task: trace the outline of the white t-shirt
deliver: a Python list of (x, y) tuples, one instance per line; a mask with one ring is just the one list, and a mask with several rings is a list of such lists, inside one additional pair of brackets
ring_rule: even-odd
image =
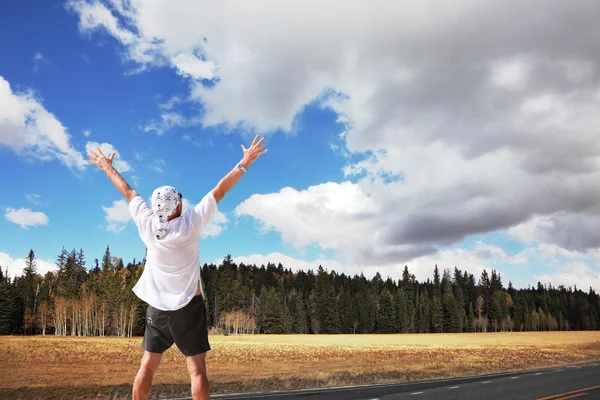
[[(137, 196), (129, 203), (129, 211), (138, 228), (141, 239), (147, 245), (147, 252), (145, 268), (133, 291), (138, 297), (153, 307), (162, 310), (177, 310), (188, 304), (193, 298), (201, 279), (200, 271), (199, 244), (200, 235), (207, 224), (217, 211), (217, 204), (211, 190), (195, 207), (183, 212), (181, 216), (168, 222), (167, 235), (161, 240), (156, 239), (152, 232), (153, 218), (152, 209), (142, 197)], [(202, 297), (204, 297), (203, 289), (200, 284)]]

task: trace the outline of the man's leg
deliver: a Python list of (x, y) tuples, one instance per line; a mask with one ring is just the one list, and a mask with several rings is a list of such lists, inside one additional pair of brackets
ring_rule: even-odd
[(209, 400), (210, 391), (209, 384), (206, 373), (206, 353), (202, 353), (197, 355), (187, 357), (187, 365), (191, 380), (191, 388), (193, 400)]
[(150, 395), (153, 377), (157, 370), (162, 356), (162, 353), (153, 353), (145, 351), (141, 361), (141, 364), (135, 379), (133, 387), (133, 400), (146, 400)]

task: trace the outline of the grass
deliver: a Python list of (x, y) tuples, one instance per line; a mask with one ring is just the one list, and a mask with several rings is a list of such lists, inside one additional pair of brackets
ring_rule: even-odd
[[(207, 357), (208, 372), (212, 394), (224, 393), (399, 382), (561, 366), (600, 360), (600, 332), (537, 332), (515, 333), (399, 335), (280, 335), (210, 336), (211, 350)], [(0, 337), (0, 398), (21, 399), (127, 399), (142, 355), (141, 338), (90, 338), (38, 336), (34, 337)], [(174, 345), (164, 356), (154, 382), (152, 398), (189, 397), (189, 380), (184, 358)]]

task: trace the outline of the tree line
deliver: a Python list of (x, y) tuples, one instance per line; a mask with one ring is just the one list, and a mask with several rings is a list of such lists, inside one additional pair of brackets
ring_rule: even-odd
[[(544, 285), (538, 282), (536, 287), (515, 289), (510, 281), (505, 289), (499, 272), (483, 270), (479, 277), (457, 268), (441, 271), (434, 265), (432, 278), (420, 283), (406, 266), (399, 280), (385, 279), (378, 273), (370, 280), (362, 274), (352, 276), (327, 270), (321, 266), (316, 270), (294, 272), (280, 264), (255, 265), (235, 264), (228, 254), (220, 265), (204, 264), (201, 269), (208, 323), (212, 333), (225, 334), (274, 333), (322, 334), (494, 332), (503, 331), (597, 330), (600, 326), (600, 296), (590, 287), (587, 293), (575, 287)], [(87, 268), (83, 250), (61, 251), (56, 260), (57, 270), (38, 275), (34, 250), (30, 250), (21, 276), (12, 278), (0, 268), (0, 334), (50, 334), (62, 336), (139, 336), (144, 334), (146, 305), (131, 290), (143, 272), (145, 259), (124, 264), (121, 258), (112, 256), (108, 246), (101, 260), (95, 259), (91, 268)]]

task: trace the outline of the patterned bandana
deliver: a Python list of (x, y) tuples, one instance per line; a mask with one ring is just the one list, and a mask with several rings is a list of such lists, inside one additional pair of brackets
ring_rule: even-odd
[(178, 190), (170, 186), (163, 186), (154, 190), (151, 200), (153, 213), (154, 213), (153, 232), (155, 237), (160, 240), (166, 236), (167, 232), (168, 219), (175, 211), (181, 200)]

